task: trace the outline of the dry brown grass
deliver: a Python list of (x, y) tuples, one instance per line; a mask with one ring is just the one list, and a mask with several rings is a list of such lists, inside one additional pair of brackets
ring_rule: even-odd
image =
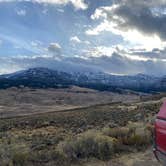
[[(159, 101), (150, 102), (126, 103), (127, 104), (121, 103), (98, 105), (79, 109), (74, 109), (69, 111), (65, 111), (22, 117), (0, 119), (0, 157), (1, 165), (4, 166), (9, 165), (14, 163), (18, 165), (30, 166), (47, 166), (52, 165), (59, 166), (69, 166), (75, 164), (80, 165), (80, 162), (95, 158), (99, 160), (106, 160), (116, 156), (118, 154), (127, 153), (138, 150), (142, 150), (146, 147), (151, 144), (153, 126), (149, 121), (157, 111), (159, 107)], [(142, 115), (146, 114), (145, 119), (141, 119)], [(33, 91), (29, 93), (37, 93), (39, 92)], [(86, 91), (81, 93), (88, 95)], [(34, 107), (32, 107), (32, 113)], [(42, 109), (49, 107), (47, 106)]]
[(100, 92), (93, 90), (84, 88), (72, 87), (71, 88), (65, 89), (34, 89), (24, 88), (22, 89), (12, 88), (5, 90), (0, 90), (0, 114), (1, 118), (20, 116), (21, 116), (44, 113), (48, 112), (52, 112), (71, 109), (82, 107), (92, 106), (92, 105), (108, 103), (120, 101), (134, 101), (139, 100), (139, 96), (135, 95), (122, 95), (110, 92)]

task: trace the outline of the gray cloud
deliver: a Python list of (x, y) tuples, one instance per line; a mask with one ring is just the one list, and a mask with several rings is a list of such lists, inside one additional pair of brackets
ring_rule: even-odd
[(149, 60), (146, 61), (142, 60), (134, 60), (124, 56), (117, 53), (113, 53), (111, 57), (105, 56), (97, 57), (93, 57), (88, 60), (87, 63), (95, 65), (96, 67), (98, 66), (105, 72), (111, 73), (131, 75), (141, 73), (153, 75), (157, 75), (157, 76), (161, 75), (165, 75), (166, 66), (166, 62), (161, 60), (155, 60), (157, 61)]
[(128, 54), (133, 55), (137, 55), (143, 58), (150, 58), (155, 59), (166, 60), (166, 55), (165, 57), (166, 53), (166, 49), (161, 50), (159, 49), (154, 49), (151, 51), (147, 51), (135, 50), (131, 50), (134, 51)]
[(112, 56), (103, 56), (99, 57), (91, 58), (90, 62), (101, 67), (104, 71), (109, 72), (121, 74), (134, 74), (139, 73), (159, 75), (165, 75), (166, 63), (166, 6), (166, 0), (119, 0), (109, 6), (105, 6), (97, 8), (93, 15), (90, 16), (94, 20), (98, 20), (98, 25), (87, 30), (86, 33), (88, 35), (101, 35), (101, 32), (111, 32), (116, 35), (120, 35), (125, 42), (121, 44), (123, 49), (116, 49)]
[[(117, 26), (113, 27), (116, 28), (120, 30), (125, 32), (132, 29), (136, 29), (146, 35), (158, 35), (162, 40), (166, 40), (166, 30), (165, 32), (166, 26), (166, 1), (164, 0), (121, 0), (120, 2), (114, 5), (107, 7), (101, 7), (98, 9), (100, 16), (104, 17), (111, 22), (112, 22)], [(99, 19), (99, 15), (95, 17), (97, 18), (98, 17)], [(91, 17), (94, 18), (94, 16)]]
[(6, 70), (0, 69), (0, 73), (8, 73), (20, 70), (36, 67), (43, 67), (69, 72), (100, 72), (98, 71), (110, 73), (132, 75), (140, 73), (146, 74), (157, 75), (157, 76), (161, 75), (165, 75), (166, 67), (166, 61), (162, 60), (163, 59), (154, 60), (150, 59), (145, 61), (143, 60), (134, 60), (124, 56), (118, 53), (114, 52), (112, 56), (108, 56), (104, 55), (99, 57), (90, 57), (86, 59), (81, 58), (77, 57), (65, 57), (61, 56), (61, 59), (57, 59), (52, 56), (47, 57), (45, 56), (38, 56), (31, 58), (26, 57), (4, 58), (0, 58), (0, 65), (4, 67), (5, 69)]
[(53, 55), (56, 57), (62, 56), (61, 55), (61, 46), (57, 43), (50, 43), (48, 47), (48, 51)]

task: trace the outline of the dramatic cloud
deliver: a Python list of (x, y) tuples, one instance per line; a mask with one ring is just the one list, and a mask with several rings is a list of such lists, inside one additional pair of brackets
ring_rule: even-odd
[(121, 0), (119, 3), (111, 5), (112, 6), (99, 7), (91, 17), (91, 19), (96, 20), (101, 20), (101, 23), (96, 27), (92, 29), (88, 29), (85, 34), (92, 35), (98, 35), (102, 32), (105, 31), (109, 31), (115, 34), (123, 36), (124, 40), (126, 40), (135, 44), (139, 44), (143, 43), (146, 47), (152, 48), (155, 46), (160, 47), (165, 46), (166, 36), (166, 5), (165, 0), (158, 0), (160, 1), (152, 0), (148, 0), (146, 1), (142, 0), (136, 1), (138, 0)]
[(77, 9), (81, 9), (84, 10), (88, 8), (88, 5), (83, 1), (85, 0), (0, 0), (0, 2), (12, 2), (17, 1), (15, 2), (28, 1), (26, 2), (30, 1), (28, 2), (41, 3), (53, 4), (60, 5), (66, 5), (70, 3), (71, 4)]
[[(0, 3), (0, 18), (1, 22), (0, 31), (1, 29), (0, 38), (4, 43), (0, 44), (0, 73), (23, 69), (31, 67), (49, 67), (56, 69), (70, 71), (103, 71), (108, 73), (123, 74), (135, 74), (139, 73), (160, 75), (164, 75), (166, 70), (166, 0), (0, 0), (0, 2), (9, 2), (7, 3)], [(16, 3), (18, 2), (30, 2), (28, 3)], [(76, 10), (71, 10), (72, 6)], [(55, 43), (49, 43), (55, 41)]]

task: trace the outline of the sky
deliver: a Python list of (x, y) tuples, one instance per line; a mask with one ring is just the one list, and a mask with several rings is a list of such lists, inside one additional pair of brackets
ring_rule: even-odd
[(159, 76), (166, 75), (166, 0), (97, 0), (0, 0), (0, 74), (10, 73), (21, 70), (34, 67), (46, 67), (57, 70), (85, 72), (91, 71), (102, 72), (121, 75), (132, 75), (140, 73)]

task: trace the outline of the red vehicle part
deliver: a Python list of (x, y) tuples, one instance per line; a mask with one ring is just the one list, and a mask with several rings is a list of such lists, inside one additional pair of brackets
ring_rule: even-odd
[(166, 165), (166, 102), (164, 102), (157, 116), (155, 123), (155, 131), (154, 148), (154, 153), (157, 159), (162, 163), (164, 164), (162, 165)]

